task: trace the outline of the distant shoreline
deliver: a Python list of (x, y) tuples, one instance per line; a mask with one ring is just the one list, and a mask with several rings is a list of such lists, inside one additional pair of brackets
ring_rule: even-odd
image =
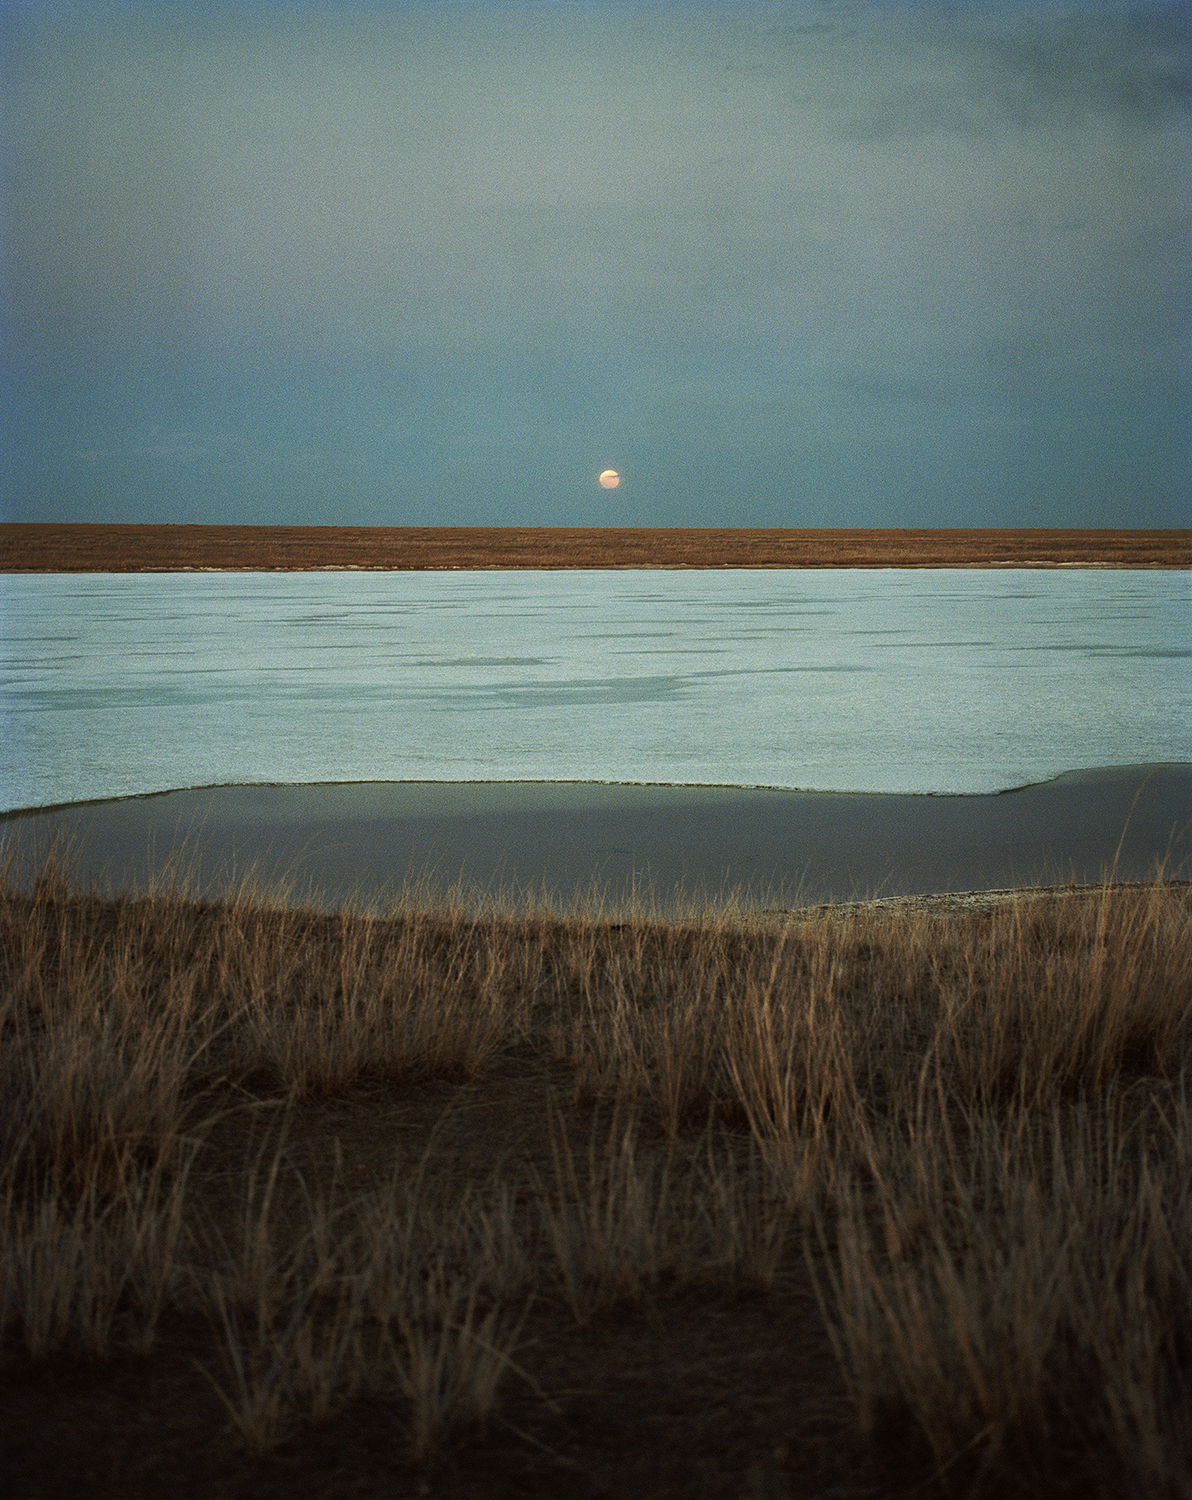
[(633, 569), (959, 568), (1031, 568), (1192, 569), (1192, 530), (928, 529), (428, 528), (394, 527), (155, 525), (0, 523), (0, 573), (108, 573), (228, 571), (431, 571)]

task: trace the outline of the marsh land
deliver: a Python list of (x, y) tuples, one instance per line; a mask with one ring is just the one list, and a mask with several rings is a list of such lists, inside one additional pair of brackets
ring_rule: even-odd
[(863, 904), (774, 914), (714, 911), (665, 924), (631, 911), (474, 913), (409, 897), (385, 912), (285, 910), (249, 890), (197, 901), (181, 887), (102, 897), (83, 893), (51, 859), (32, 888), (9, 880), (0, 899), (3, 973), (1, 1485), (13, 1496), (320, 1496), (567, 1497), (1188, 1496), (1192, 1493), (1192, 1124), (1192, 900), (1186, 883), (1033, 891), (982, 902)]

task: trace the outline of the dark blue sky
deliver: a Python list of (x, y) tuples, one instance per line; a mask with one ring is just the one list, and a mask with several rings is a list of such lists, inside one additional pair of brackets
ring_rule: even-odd
[[(1118, 4), (623, 3), (461, 4), (32, 4), (0, 8), (5, 60), (4, 519), (408, 524), (900, 526), (941, 525), (1181, 526), (1191, 524), (1192, 31), (1186, 6)], [(625, 475), (620, 490), (602, 491), (595, 477), (610, 465)]]

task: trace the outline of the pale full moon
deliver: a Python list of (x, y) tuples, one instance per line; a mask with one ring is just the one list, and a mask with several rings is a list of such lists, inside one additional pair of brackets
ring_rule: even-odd
[(608, 469), (600, 473), (598, 482), (603, 489), (615, 489), (621, 483), (621, 477), (617, 470)]

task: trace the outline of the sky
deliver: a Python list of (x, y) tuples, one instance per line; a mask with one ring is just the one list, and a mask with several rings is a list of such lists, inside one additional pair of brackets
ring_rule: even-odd
[(1187, 526), (1192, 524), (1192, 6), (1130, 3), (815, 3), (235, 3), (0, 0), (3, 458), (0, 520), (25, 521), (567, 526)]

